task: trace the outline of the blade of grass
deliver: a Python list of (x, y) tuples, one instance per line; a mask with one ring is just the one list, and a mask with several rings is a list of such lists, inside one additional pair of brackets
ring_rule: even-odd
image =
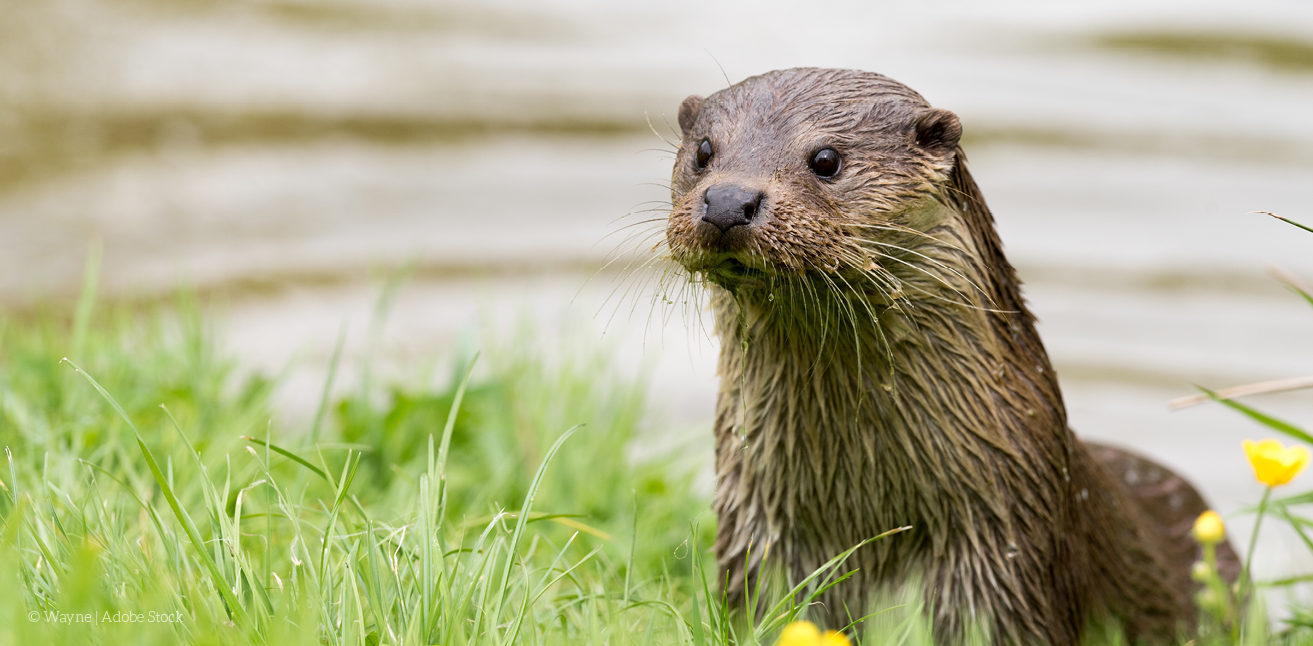
[(434, 570), (440, 568), (439, 578), (447, 575), (445, 561), (432, 553), (436, 546), (441, 555), (440, 534), (434, 531), (442, 522), (445, 515), (446, 504), (445, 467), (450, 443), (456, 419), (475, 364), (478, 358), (477, 352), (467, 367), (464, 376), (458, 386), (443, 431), (440, 448), (435, 455), (433, 435), (428, 437), (427, 472), (420, 479), (421, 538), (422, 546), (420, 553), (421, 586), (420, 595), (420, 623), (423, 634), (427, 635), (434, 629), (436, 617), (429, 616), (435, 607), (433, 596), (436, 590), (438, 577), (435, 577)]
[(495, 618), (490, 620), (489, 628), (485, 629), (484, 622), (495, 610), (490, 611), (487, 598), (491, 585), (482, 573), (494, 567), (503, 542), (499, 539), (494, 539), (492, 545), (486, 548), (481, 548), (501, 523), (500, 517), (489, 524), (474, 545), (473, 554), (483, 554), (477, 570), (469, 573), (470, 585), (465, 586), (468, 591), (462, 606), (468, 605), (473, 600), (473, 592), (478, 589), (478, 600), (474, 607), (475, 617), (472, 627), (473, 633), (472, 645), (476, 646), (486, 632), (490, 632), (492, 627), (496, 625)]
[(360, 462), (359, 453), (349, 452), (346, 462), (343, 466), (343, 471), (337, 486), (338, 491), (324, 528), (323, 541), (320, 562), (321, 571), (327, 572), (328, 563), (327, 559), (330, 551), (330, 539), (336, 526), (336, 522), (340, 512), (341, 505), (354, 478)]
[(1313, 445), (1313, 436), (1299, 428), (1289, 423), (1268, 415), (1241, 403), (1219, 397), (1216, 393), (1206, 388), (1195, 385), (1212, 400), (1235, 410), (1272, 429), (1309, 444)]
[(637, 520), (638, 508), (636, 491), (631, 491), (632, 503), (631, 540), (628, 560), (626, 568), (623, 591), (623, 602), (627, 604), (630, 600), (631, 580), (634, 567), (635, 557), (637, 542)]
[(1282, 283), (1288, 288), (1295, 292), (1311, 305), (1313, 305), (1313, 288), (1309, 287), (1295, 275), (1285, 270), (1275, 267), (1268, 267), (1268, 273)]
[[(785, 614), (781, 614), (780, 610), (787, 604), (792, 604), (798, 594), (809, 587), (811, 583), (823, 575), (831, 575), (836, 568), (847, 560), (849, 556), (862, 547), (895, 534), (910, 530), (912, 526), (905, 526), (889, 530), (874, 537), (867, 539), (832, 558), (801, 581), (779, 601), (764, 613), (765, 617), (771, 618), (761, 624), (756, 633), (758, 641), (764, 640), (765, 635), (783, 623), (789, 617)], [(820, 591), (816, 591), (809, 594), (803, 605), (809, 602)], [(828, 589), (828, 585), (821, 589)]]
[(380, 572), (381, 568), (378, 556), (381, 551), (373, 521), (370, 521), (366, 529), (368, 540), (366, 547), (368, 554), (367, 563), (370, 575), (366, 591), (370, 598), (370, 607), (375, 617), (375, 624), (385, 630), (392, 636), (393, 631), (389, 620), (384, 610), (387, 606), (384, 601)]
[(1268, 211), (1254, 211), (1253, 213), (1265, 214), (1282, 221), (1304, 230), (1313, 233), (1313, 229), (1300, 223)]
[(16, 506), (18, 505), (18, 488), (19, 484), (17, 478), (12, 452), (7, 445), (5, 451), (7, 457), (13, 489), (8, 491), (12, 503)]
[(268, 483), (262, 479), (248, 485), (237, 492), (236, 502), (232, 522), (233, 541), (238, 563), (251, 583), (251, 588), (262, 603), (263, 608), (268, 615), (272, 615), (274, 611), (266, 589), (262, 583), (263, 579), (257, 578), (254, 570), (251, 566), (249, 552), (244, 550), (240, 550), (240, 543), (242, 534), (240, 530), (241, 512), (244, 497), (253, 489)]
[(906, 604), (899, 604), (877, 611), (868, 614), (852, 621), (841, 630), (839, 632), (844, 633), (848, 632), (861, 623), (868, 619), (893, 610), (906, 607)]
[(444, 426), (437, 456), (437, 473), (439, 480), (439, 485), (443, 487), (442, 498), (439, 502), (441, 508), (445, 509), (445, 467), (449, 452), (450, 445), (455, 423), (472, 373), (480, 355), (476, 352), (471, 360), (459, 385), (456, 392)]
[(124, 488), (135, 501), (146, 511), (159, 532), (161, 537), (167, 539), (168, 535), (165, 531), (162, 522), (155, 511), (153, 506), (149, 505), (126, 483), (107, 470), (93, 463), (83, 460), (78, 460), (83, 464), (95, 470), (100, 472)]
[(690, 554), (693, 576), (692, 587), (694, 615), (692, 629), (695, 646), (706, 646), (707, 640), (701, 614), (701, 604), (698, 593), (698, 588), (701, 587), (703, 593), (702, 597), (707, 603), (708, 619), (710, 620), (713, 614), (711, 608), (712, 598), (709, 589), (706, 584), (706, 572), (703, 568), (697, 544), (697, 525), (690, 521)]
[(1254, 584), (1258, 587), (1285, 587), (1313, 581), (1313, 574), (1305, 574), (1276, 580), (1261, 582)]
[(313, 446), (317, 444), (322, 426), (322, 422), (328, 407), (334, 382), (339, 368), (340, 360), (348, 329), (347, 321), (344, 319), (341, 324), (334, 352), (331, 359), (328, 373), (323, 387), (319, 404), (311, 428), (308, 439), (308, 445)]
[(332, 480), (324, 471), (313, 465), (306, 460), (288, 450), (261, 439), (248, 436), (238, 436), (243, 440), (256, 444), (290, 459), (305, 467), (318, 476), (331, 484)]
[(73, 355), (81, 358), (85, 347), (87, 333), (97, 297), (99, 277), (101, 262), (101, 244), (99, 238), (95, 237), (89, 242), (86, 258), (82, 291), (79, 297), (75, 311), (73, 337), (71, 346)]
[[(222, 497), (215, 497), (209, 488), (202, 489), (207, 499), (215, 510), (212, 520), (217, 526), (220, 532), (230, 544), (227, 553), (233, 561), (236, 594), (241, 594), (243, 577), (253, 581), (257, 581), (254, 571), (240, 545), (240, 514), (236, 514), (234, 520), (230, 521), (225, 513), (221, 513), (224, 508), (219, 502), (228, 500), (231, 471), (230, 458)], [(166, 405), (159, 406), (187, 447), (189, 453), (199, 472), (208, 479), (208, 472), (197, 451), (186, 433)], [(264, 609), (272, 614), (272, 604), (263, 586), (255, 585), (255, 592), (262, 602)], [(215, 562), (223, 561), (225, 553), (221, 548), (221, 542), (215, 542)], [(169, 476), (170, 488), (173, 479)], [(170, 461), (170, 475), (172, 470)]]
[[(1242, 385), (1215, 391), (1215, 396), (1220, 399), (1227, 400), (1251, 395), (1284, 392), (1308, 388), (1313, 388), (1313, 375), (1296, 378), (1267, 381)], [(1168, 404), (1168, 409), (1174, 411), (1189, 407), (1209, 401), (1209, 396), (1201, 394), (1172, 399)]]
[[(586, 516), (579, 514), (557, 514), (545, 512), (530, 512), (529, 517), (529, 522), (550, 521), (593, 536), (609, 542), (613, 539), (612, 535), (602, 530), (572, 519), (581, 518)], [(463, 525), (467, 528), (481, 526), (490, 521), (494, 516), (485, 516), (465, 521)], [(513, 518), (519, 518), (520, 511), (510, 511), (498, 513), (498, 517)]]
[(510, 542), (507, 547), (507, 555), (498, 590), (497, 602), (492, 606), (494, 612), (500, 614), (505, 598), (506, 589), (519, 544), (529, 519), (538, 489), (553, 458), (567, 440), (583, 426), (577, 425), (567, 430), (558, 438), (547, 452), (530, 485)]
[[(428, 615), (434, 607), (432, 597), (437, 584), (433, 572), (436, 560), (446, 576), (445, 561), (441, 559), (434, 559), (432, 551), (439, 538), (435, 530), (445, 517), (447, 495), (445, 473), (445, 467), (455, 423), (467, 388), (479, 356), (477, 352), (470, 361), (458, 386), (445, 422), (438, 452), (435, 457), (432, 434), (428, 439), (428, 472), (421, 480), (421, 536), (424, 542), (421, 554), (422, 589), (421, 620), (422, 629), (425, 635), (433, 628), (433, 619)], [(436, 510), (431, 506), (437, 504)]]
[(258, 632), (221, 574), (217, 565), (210, 556), (205, 545), (191, 519), (186, 515), (173, 491), (168, 485), (155, 458), (136, 427), (119, 403), (90, 375), (75, 363), (65, 358), (61, 361), (67, 362), (92, 385), (120, 416), (134, 432), (140, 449), (156, 482), (161, 488), (175, 516), (183, 526), (201, 561), (213, 578), (214, 586), (222, 596), (234, 621), (253, 638), (257, 636)]

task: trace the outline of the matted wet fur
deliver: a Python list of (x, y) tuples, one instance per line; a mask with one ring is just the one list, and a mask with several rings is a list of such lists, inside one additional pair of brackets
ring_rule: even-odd
[[(721, 348), (716, 425), (717, 556), (731, 603), (741, 609), (763, 554), (796, 581), (844, 550), (889, 529), (910, 524), (914, 529), (862, 548), (845, 565), (856, 574), (827, 594), (811, 615), (837, 629), (865, 612), (876, 596), (913, 576), (922, 579), (938, 637), (951, 641), (973, 622), (986, 621), (1000, 643), (1075, 644), (1092, 620), (1118, 620), (1132, 639), (1166, 642), (1193, 628), (1190, 568), (1199, 555), (1188, 526), (1207, 506), (1190, 485), (1165, 468), (1120, 450), (1083, 444), (1069, 431), (1059, 386), (983, 199), (967, 169), (957, 117), (883, 75), (848, 70), (792, 69), (756, 76), (705, 98), (690, 96), (678, 110), (683, 137), (676, 158), (665, 240), (671, 258), (708, 289)], [(813, 159), (824, 147), (835, 150), (842, 162), (831, 178)], [(1237, 561), (1228, 544), (1218, 554), (1232, 579)]]

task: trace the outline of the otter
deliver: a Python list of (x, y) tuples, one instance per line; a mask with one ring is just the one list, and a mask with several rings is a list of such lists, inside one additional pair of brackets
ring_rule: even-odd
[[(707, 288), (720, 342), (720, 388), (715, 418), (716, 555), (730, 605), (742, 609), (759, 573), (777, 567), (797, 582), (837, 554), (888, 529), (910, 525), (913, 529), (860, 548), (842, 567), (851, 577), (825, 593), (810, 616), (839, 629), (866, 612), (878, 595), (919, 576), (937, 637), (952, 641), (980, 621), (1000, 643), (1075, 644), (1093, 622), (1117, 622), (1129, 638), (1165, 642), (1193, 629), (1191, 565), (1200, 557), (1189, 527), (1207, 505), (1192, 486), (1166, 468), (1126, 451), (1083, 443), (1069, 430), (1059, 383), (960, 144), (962, 126), (952, 111), (935, 108), (909, 87), (876, 73), (803, 67), (755, 76), (704, 98), (690, 95), (677, 110), (682, 136), (675, 161), (664, 241), (669, 256), (693, 283)], [(1229, 544), (1218, 550), (1224, 573), (1233, 580), (1239, 564)]]

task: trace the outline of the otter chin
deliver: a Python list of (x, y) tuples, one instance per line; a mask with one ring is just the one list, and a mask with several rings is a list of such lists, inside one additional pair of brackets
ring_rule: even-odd
[[(866, 613), (877, 599), (914, 580), (922, 587), (938, 638), (952, 641), (981, 623), (1002, 643), (1076, 644), (1089, 627), (1113, 622), (1133, 641), (1169, 642), (1194, 629), (1191, 569), (1200, 552), (1190, 536), (1191, 522), (1208, 507), (1192, 486), (1166, 468), (1123, 450), (1083, 443), (1069, 430), (1059, 384), (961, 147), (962, 125), (952, 112), (931, 106), (915, 91), (882, 75), (851, 70), (791, 69), (756, 76), (704, 98), (690, 95), (678, 109), (681, 143), (675, 162), (665, 240), (671, 259), (708, 290), (721, 350), (715, 432), (717, 560), (730, 605), (741, 609), (760, 572), (779, 571), (796, 582), (862, 540), (903, 525), (913, 529), (860, 548), (841, 567), (853, 576), (823, 594), (808, 616), (837, 629)], [(1229, 544), (1218, 550), (1224, 574), (1234, 579), (1239, 566)]]

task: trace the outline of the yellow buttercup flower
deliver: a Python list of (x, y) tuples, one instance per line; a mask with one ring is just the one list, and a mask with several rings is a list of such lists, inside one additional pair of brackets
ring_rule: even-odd
[(851, 646), (850, 640), (841, 632), (831, 630), (825, 632), (822, 636), (819, 642), (820, 646)]
[(782, 631), (776, 646), (851, 646), (849, 639), (841, 632), (830, 630), (822, 633), (815, 624), (807, 621), (798, 621), (788, 624)]
[(1310, 451), (1302, 445), (1286, 447), (1279, 441), (1274, 439), (1267, 439), (1259, 442), (1245, 440), (1243, 444), (1245, 451), (1259, 481), (1269, 486), (1276, 486), (1288, 483), (1306, 467), (1310, 459)]
[(1225, 537), (1225, 526), (1220, 516), (1215, 511), (1209, 510), (1202, 513), (1196, 520), (1193, 526), (1193, 536), (1198, 543), (1206, 545), (1214, 545), (1220, 543)]
[(817, 646), (821, 638), (821, 633), (814, 623), (806, 621), (796, 621), (789, 624), (783, 629), (777, 642), (777, 646)]

